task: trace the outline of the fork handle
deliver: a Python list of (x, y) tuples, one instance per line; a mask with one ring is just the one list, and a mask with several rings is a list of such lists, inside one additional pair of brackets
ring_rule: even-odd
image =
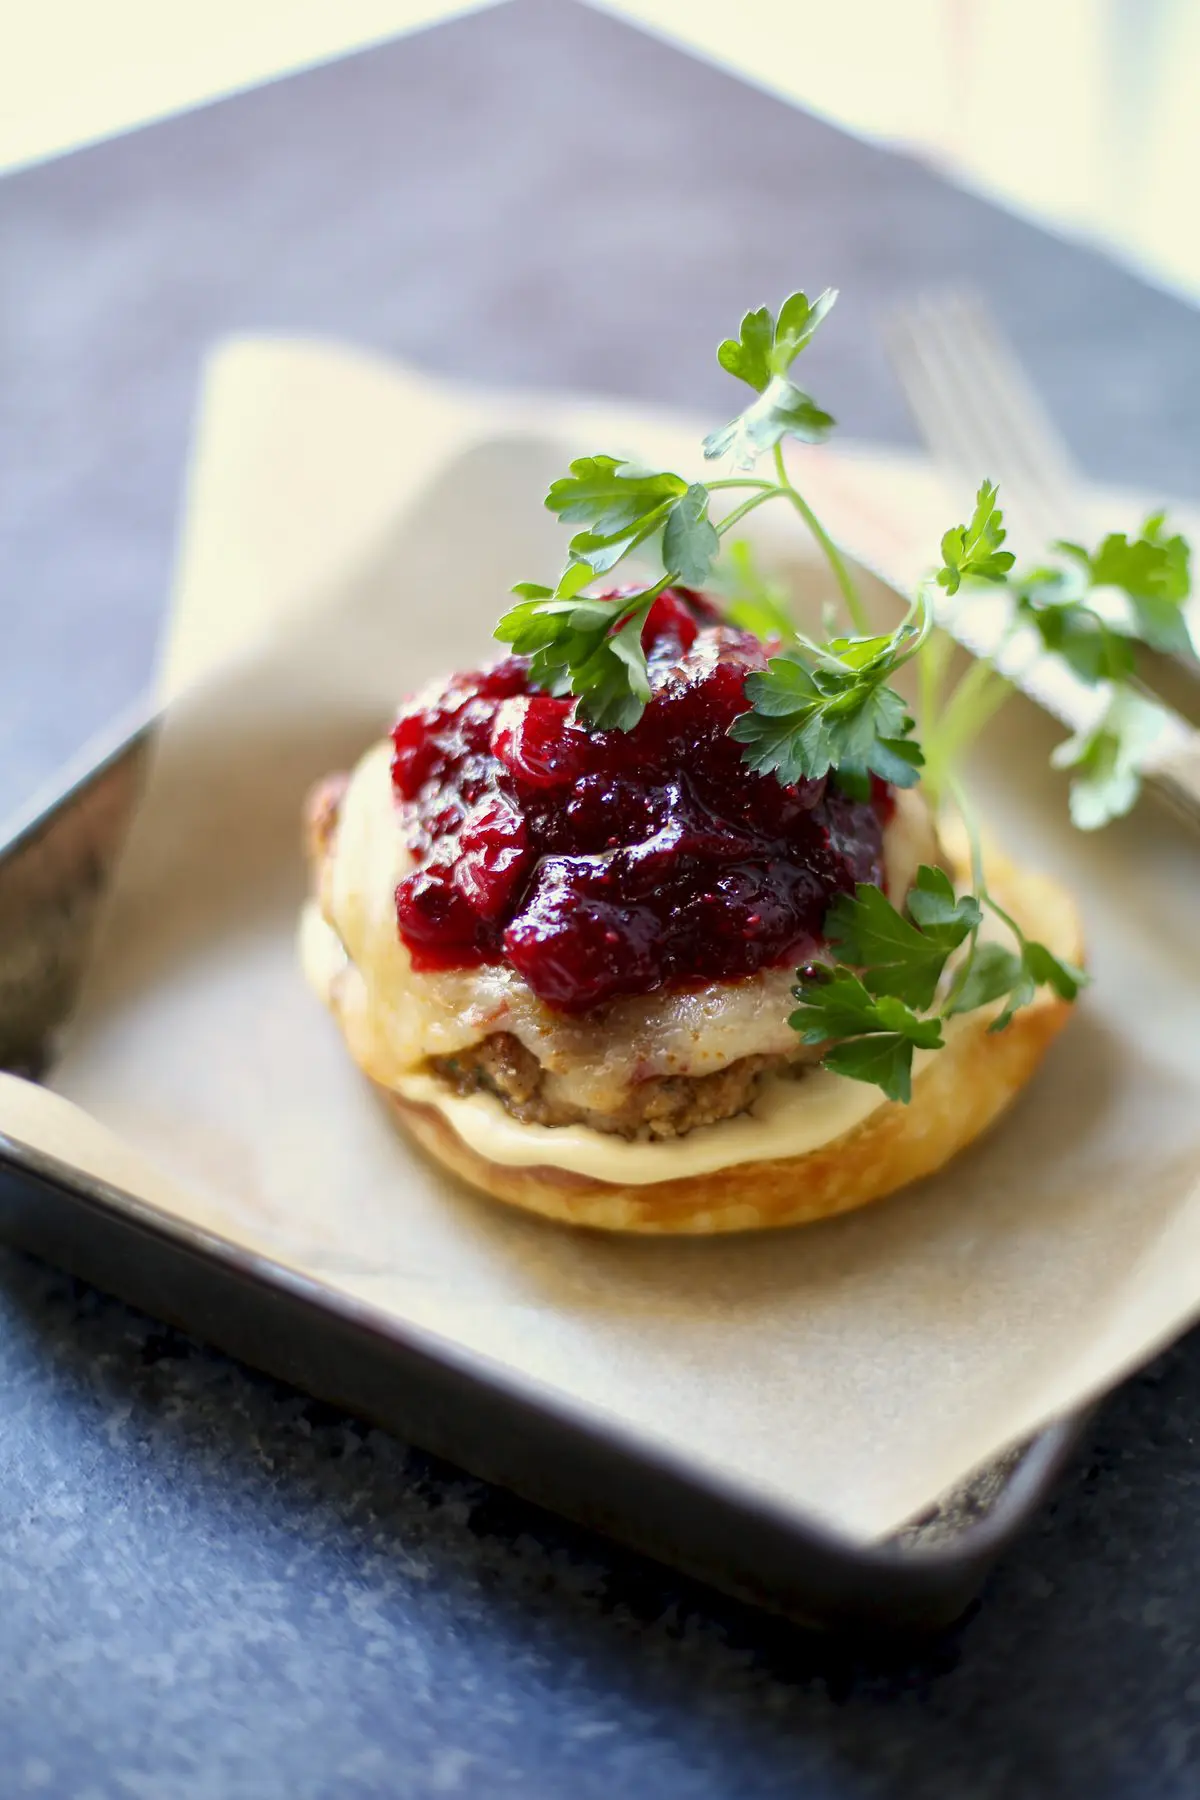
[(1148, 764), (1143, 771), (1144, 781), (1177, 818), (1200, 834), (1200, 733), (1194, 733), (1190, 741)]

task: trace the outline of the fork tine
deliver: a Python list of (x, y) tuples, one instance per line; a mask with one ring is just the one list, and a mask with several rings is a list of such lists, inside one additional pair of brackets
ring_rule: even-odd
[(957, 477), (976, 460), (978, 444), (969, 427), (964, 429), (963, 413), (955, 401), (955, 377), (946, 360), (938, 355), (922, 322), (911, 313), (890, 318), (885, 329), (889, 350), (919, 428), (946, 472)]
[(963, 346), (956, 327), (944, 323), (939, 303), (916, 307), (893, 326), (889, 343), (908, 402), (943, 471), (956, 485), (969, 483), (972, 491), (983, 476), (1001, 482), (1007, 511), (1028, 515), (1024, 491), (1029, 484), (1026, 473), (1018, 467), (1007, 432), (999, 428), (989, 406), (980, 404), (972, 350)]
[(978, 297), (958, 294), (951, 301), (948, 317), (956, 323), (961, 348), (972, 357), (998, 431), (1012, 448), (1042, 499), (1042, 511), (1053, 513), (1059, 522), (1058, 529), (1073, 516), (1080, 481), (1067, 447), (1029, 379)]
[(1001, 484), (1006, 508), (1040, 542), (1070, 526), (1073, 484), (1067, 452), (1056, 440), (1054, 427), (1036, 397), (1027, 419), (1025, 410), (1032, 390), (1010, 354), (1004, 351), (981, 303), (962, 293), (925, 297), (887, 323), (888, 340), (907, 398), (921, 428), (947, 471), (975, 482), (985, 475)]
[[(1082, 485), (1064, 441), (981, 296), (971, 290), (953, 289), (921, 296), (882, 321), (885, 342), (918, 427), (940, 466), (956, 482), (975, 484), (984, 476), (999, 483), (1012, 548), (1037, 554), (1063, 533), (1079, 534)], [(1198, 665), (1192, 658), (1165, 657), (1146, 650), (1141, 657), (1143, 679), (1151, 679), (1168, 702), (1189, 716), (1195, 712)]]

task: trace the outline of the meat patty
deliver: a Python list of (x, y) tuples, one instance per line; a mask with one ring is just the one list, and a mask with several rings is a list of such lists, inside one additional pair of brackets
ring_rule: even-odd
[(499, 1032), (451, 1057), (430, 1058), (429, 1068), (460, 1093), (491, 1092), (520, 1122), (550, 1126), (579, 1124), (628, 1139), (656, 1140), (679, 1137), (692, 1130), (746, 1112), (757, 1096), (764, 1073), (798, 1073), (814, 1054), (800, 1045), (795, 1056), (746, 1056), (716, 1072), (696, 1077), (655, 1077), (633, 1085), (626, 1103), (615, 1113), (601, 1113), (558, 1101), (546, 1095), (546, 1074), (536, 1057), (512, 1034)]

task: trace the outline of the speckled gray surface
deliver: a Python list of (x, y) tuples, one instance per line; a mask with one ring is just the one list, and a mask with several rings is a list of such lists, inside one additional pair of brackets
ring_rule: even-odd
[(838, 1651), (737, 1607), (431, 1463), (384, 1436), (254, 1375), (28, 1261), (0, 1255), (4, 1427), (0, 1437), (0, 1792), (144, 1800), (446, 1794), (764, 1800), (800, 1794), (833, 1800), (1194, 1795), (1200, 1770), (1196, 1578), (1200, 1556), (1200, 1463), (1194, 1436), (1200, 1343), (1172, 1355), (1110, 1403), (1095, 1441), (1035, 1530), (999, 1569), (973, 1622), (919, 1658), (887, 1665)]
[[(999, 1569), (969, 1626), (909, 1663), (869, 1661), (727, 1604), (242, 1369), (17, 1255), (0, 1254), (0, 1794), (200, 1800), (228, 1796), (494, 1794), (924, 1800), (924, 1796), (1185, 1796), (1199, 1791), (1200, 1342), (1191, 1340), (1115, 1397), (1056, 1503)], [(845, 289), (837, 326), (814, 347), (813, 384), (853, 432), (900, 440), (909, 430), (871, 322), (878, 307), (935, 279), (982, 279), (1092, 473), (1194, 491), (1200, 458), (1200, 318), (1186, 307), (889, 157), (574, 5), (521, 1), (0, 183), (0, 546), (6, 655), (0, 663), (0, 812), (16, 802), (143, 685), (164, 594), (195, 379), (204, 345), (223, 330), (277, 328), (344, 335), (465, 375), (723, 404), (711, 348), (748, 297), (780, 294), (795, 278)]]

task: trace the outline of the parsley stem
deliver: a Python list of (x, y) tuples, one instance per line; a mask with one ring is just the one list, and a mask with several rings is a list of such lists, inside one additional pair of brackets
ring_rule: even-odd
[(952, 641), (947, 633), (936, 630), (923, 644), (917, 662), (920, 720), (923, 733), (932, 733), (941, 702), (949, 659), (952, 652)]
[[(926, 778), (932, 791), (937, 794), (944, 769), (957, 762), (1013, 691), (1013, 680), (998, 666), (1016, 631), (1016, 622), (1010, 619), (991, 655), (975, 657), (943, 701), (940, 677), (932, 704), (927, 703), (924, 684), (928, 656), (922, 656), (922, 725), (927, 766)], [(932, 621), (932, 607), (928, 609)]]
[(1012, 684), (996, 667), (993, 659), (981, 657), (974, 661), (955, 685), (938, 715), (927, 714), (924, 719), (924, 746), (928, 768), (932, 773), (932, 785), (936, 790), (943, 770), (960, 759), (962, 754), (1012, 692)]
[(975, 698), (985, 687), (993, 672), (993, 665), (989, 658), (979, 657), (973, 661), (954, 687), (937, 725), (938, 730), (944, 728), (947, 719), (955, 712), (970, 708)]
[(983, 902), (993, 914), (1001, 920), (1012, 932), (1018, 943), (1023, 949), (1027, 942), (1024, 931), (1019, 924), (986, 890), (982, 897)]
[(824, 553), (836, 580), (855, 630), (863, 636), (870, 636), (870, 626), (853, 580), (838, 549), (788, 475), (781, 444), (777, 443), (773, 452), (779, 486), (787, 495)]
[(988, 899), (980, 835), (976, 817), (960, 780), (951, 774), (947, 779), (947, 786), (955, 805), (968, 840), (972, 884), (981, 903)]
[(757, 492), (731, 511), (716, 527), (719, 536), (723, 536), (726, 532), (748, 513), (767, 501), (776, 497), (779, 491), (775, 484), (765, 484), (765, 491)]
[[(961, 782), (951, 774), (946, 780), (968, 840), (973, 892), (981, 906), (989, 903), (978, 824)], [(939, 1015), (943, 1020), (950, 1016), (969, 976), (976, 954), (980, 927), (976, 925), (969, 934), (969, 947), (956, 972)]]
[(709, 481), (704, 484), (710, 492), (724, 489), (739, 488), (743, 489), (752, 488), (767, 490), (774, 493), (778, 484), (759, 478), (737, 477), (728, 477)]
[(641, 612), (644, 616), (648, 616), (650, 608), (660, 595), (670, 586), (681, 579), (677, 571), (668, 571), (650, 587), (642, 590), (631, 596), (616, 616), (613, 624), (610, 628), (609, 635), (613, 635), (616, 630), (629, 623), (635, 613)]

